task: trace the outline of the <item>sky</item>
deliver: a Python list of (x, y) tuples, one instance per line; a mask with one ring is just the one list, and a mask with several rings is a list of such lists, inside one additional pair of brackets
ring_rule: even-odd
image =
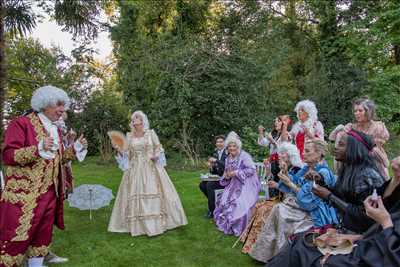
[[(45, 17), (42, 21), (38, 23), (36, 27), (30, 35), (30, 36), (39, 40), (45, 47), (49, 48), (54, 45), (60, 48), (66, 55), (70, 56), (73, 49), (79, 45), (74, 42), (70, 33), (62, 31), (60, 26), (58, 26), (56, 22), (48, 17)], [(111, 55), (112, 51), (112, 44), (109, 32), (101, 32), (96, 40), (93, 41), (91, 46), (99, 53), (94, 57), (104, 62), (110, 61), (106, 58)]]

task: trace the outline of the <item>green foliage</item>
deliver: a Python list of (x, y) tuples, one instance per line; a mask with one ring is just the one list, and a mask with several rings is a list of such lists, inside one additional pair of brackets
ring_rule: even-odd
[(31, 32), (36, 25), (37, 16), (31, 8), (31, 4), (26, 1), (16, 0), (9, 0), (5, 2), (5, 12), (4, 23), (6, 32), (9, 32), (11, 36), (21, 35), (25, 35), (26, 33)]
[[(169, 59), (164, 67), (166, 71), (162, 77), (156, 92), (156, 98), (159, 102), (154, 102), (150, 109), (151, 116), (163, 135), (171, 142), (179, 146), (179, 140), (188, 135), (190, 140), (194, 140), (194, 152), (208, 151), (213, 136), (226, 133), (231, 130), (239, 132), (241, 128), (247, 125), (255, 125), (257, 116), (262, 113), (263, 102), (261, 96), (262, 87), (257, 83), (253, 83), (257, 71), (254, 65), (245, 58), (234, 55), (228, 55), (220, 54), (216, 56), (211, 47), (203, 47), (199, 45), (194, 48), (181, 46), (175, 48), (174, 53), (169, 53)], [(165, 117), (170, 118), (165, 121)]]
[[(191, 164), (198, 165), (213, 147), (213, 136), (234, 130), (243, 138), (245, 147), (259, 160), (264, 152), (255, 143), (255, 130), (258, 124), (269, 125), (277, 115), (288, 114), (295, 120), (293, 109), (297, 101), (308, 98), (316, 102), (320, 118), (327, 132), (338, 124), (352, 121), (351, 101), (360, 96), (368, 95), (378, 103), (379, 118), (385, 121), (392, 133), (400, 134), (400, 26), (400, 4), (397, 0), (377, 1), (319, 1), (315, 0), (301, 1), (250, 1), (238, 0), (228, 1), (206, 0), (193, 1), (185, 0), (141, 0), (121, 1), (101, 1), (95, 4), (82, 1), (57, 1), (65, 12), (75, 12), (81, 6), (90, 21), (96, 20), (99, 8), (117, 8), (119, 16), (111, 28), (116, 63), (115, 75), (109, 80), (110, 74), (90, 58), (91, 51), (80, 48), (64, 69), (59, 69), (61, 59), (55, 51), (49, 53), (38, 48), (32, 52), (15, 49), (20, 65), (40, 69), (44, 80), (62, 84), (69, 88), (77, 110), (89, 109), (89, 114), (98, 115), (104, 113), (92, 103), (104, 104), (110, 114), (103, 119), (111, 119), (113, 123), (104, 128), (124, 129), (127, 125), (127, 112), (140, 109), (148, 114), (152, 126), (159, 134), (162, 142), (167, 149), (186, 156)], [(93, 140), (92, 153), (103, 144), (104, 133), (95, 128), (101, 121), (85, 116), (86, 110), (78, 115), (81, 129), (89, 119), (86, 129)], [(13, 105), (17, 111), (28, 102), (30, 87), (11, 89)], [(94, 76), (103, 80), (106, 93), (96, 93), (85, 106), (91, 90), (95, 87), (89, 83)], [(27, 75), (22, 67), (16, 67), (18, 74), (37, 81), (38, 75)], [(114, 107), (104, 100), (108, 94), (120, 107)], [(28, 57), (38, 57), (44, 60), (35, 63), (25, 62)], [(56, 9), (52, 2), (48, 6), (50, 14)], [(59, 15), (59, 19), (64, 23), (71, 23)], [(79, 22), (85, 18), (72, 16)], [(82, 32), (92, 32), (87, 28), (81, 28)]]
[(104, 88), (109, 77), (108, 73), (103, 73), (103, 66), (93, 60), (92, 51), (83, 47), (79, 47), (73, 51), (72, 58), (66, 56), (57, 48), (46, 48), (37, 40), (30, 38), (15, 38), (10, 40), (6, 52), (8, 59), (8, 87), (6, 97), (6, 108), (5, 106), (6, 119), (10, 119), (22, 114), (26, 110), (30, 109), (30, 101), (32, 94), (36, 88), (49, 84), (66, 90), (72, 99), (72, 105), (71, 109), (81, 111), (84, 104), (87, 100), (89, 93), (97, 86), (95, 81), (99, 79), (103, 81), (102, 87)]
[[(120, 22), (113, 28), (113, 38), (116, 44), (118, 82), (124, 96), (124, 101), (137, 109), (142, 109), (149, 114), (150, 119), (166, 142), (167, 147), (177, 148), (195, 161), (212, 148), (212, 136), (234, 130), (241, 134), (241, 129), (246, 126), (256, 127), (259, 122), (265, 120), (272, 121), (273, 114), (290, 111), (297, 98), (295, 76), (290, 76), (289, 81), (281, 82), (287, 79), (285, 65), (281, 63), (290, 51), (289, 39), (283, 40), (278, 31), (260, 39), (260, 34), (267, 34), (266, 29), (260, 26), (253, 30), (253, 22), (240, 30), (240, 34), (245, 34), (252, 40), (243, 39), (243, 35), (224, 35), (224, 27), (231, 27), (231, 23), (239, 25), (241, 20), (251, 17), (254, 7), (246, 2), (242, 3), (247, 12), (243, 16), (230, 9), (233, 18), (229, 21), (219, 20), (218, 15), (225, 8), (214, 1), (204, 2), (189, 12), (190, 1), (170, 1), (168, 6), (161, 6), (169, 10), (173, 20), (162, 15), (165, 10), (161, 8), (157, 14), (146, 12), (153, 1), (120, 2), (121, 14)], [(168, 26), (154, 32), (149, 25), (150, 18), (143, 22), (143, 15), (150, 16), (158, 16), (166, 21), (172, 21)], [(266, 14), (262, 14), (257, 17), (257, 23), (265, 20)], [(284, 48), (273, 43), (278, 40), (285, 42)], [(262, 46), (261, 42), (268, 42), (272, 47)], [(265, 98), (269, 94), (277, 94), (275, 98)], [(207, 19), (207, 24), (199, 27), (200, 23)], [(182, 27), (182, 20), (191, 21)], [(202, 30), (202, 34), (191, 34)], [(204, 30), (205, 25), (211, 25), (208, 29)], [(182, 9), (183, 2), (187, 6)]]
[(129, 119), (128, 108), (121, 102), (121, 98), (117, 93), (107, 90), (100, 92), (95, 92), (92, 94), (84, 108), (84, 112), (78, 113), (74, 116), (70, 118), (70, 122), (74, 127), (78, 133), (84, 133), (89, 142), (89, 154), (95, 154), (100, 153), (103, 160), (110, 160), (111, 156), (111, 145), (108, 139), (107, 132), (111, 130), (118, 130), (124, 132), (128, 131)]
[[(89, 41), (96, 37), (102, 25), (98, 19), (101, 9), (107, 9), (110, 5), (111, 0), (92, 1), (70, 0), (64, 0), (50, 1), (42, 0), (38, 1), (16, 0), (9, 0), (7, 1), (1, 1), (0, 9), (0, 22), (1, 26), (0, 39), (0, 104), (1, 109), (0, 116), (0, 121), (3, 122), (5, 118), (3, 113), (6, 108), (11, 109), (10, 106), (6, 107), (7, 102), (7, 68), (6, 63), (7, 53), (4, 53), (8, 42), (7, 38), (11, 39), (24, 36), (35, 28), (38, 20), (43, 17), (38, 10), (41, 10), (50, 15), (59, 25), (63, 26), (63, 31), (68, 31), (73, 34), (74, 39), (80, 37), (84, 41)], [(26, 98), (33, 90), (15, 90), (9, 94), (15, 98), (11, 101), (16, 101), (16, 98), (25, 98), (17, 100), (22, 106), (26, 106)], [(44, 55), (50, 64), (49, 68), (55, 68), (50, 54)], [(0, 123), (0, 140), (3, 137), (4, 127), (3, 123)], [(36, 45), (36, 51), (40, 54), (44, 50)], [(25, 59), (34, 61), (35, 57)], [(33, 83), (40, 84), (34, 78)], [(16, 113), (13, 109), (10, 113)], [(22, 95), (18, 93), (24, 91)], [(28, 64), (31, 66), (35, 64)]]
[(311, 99), (317, 104), (319, 119), (322, 121), (326, 128), (332, 128), (339, 124), (344, 124), (352, 119), (352, 101), (356, 98), (364, 94), (365, 94), (368, 83), (366, 75), (362, 70), (345, 62), (341, 61), (336, 58), (332, 58), (315, 64), (316, 68), (306, 77), (306, 96)]
[(376, 101), (379, 107), (378, 111), (380, 119), (384, 120), (395, 134), (400, 134), (400, 58), (400, 3), (395, 0), (389, 0), (372, 3), (368, 1), (355, 1), (347, 12), (347, 18), (345, 27), (346, 35), (343, 39), (346, 49), (346, 56), (355, 64), (359, 66), (368, 74), (369, 85), (364, 92)]
[(347, 33), (349, 27), (355, 23), (350, 19), (371, 7), (366, 3), (351, 4), (348, 10), (339, 7), (335, 1), (305, 1), (302, 6), (298, 1), (279, 2), (274, 7), (251, 1), (232, 1), (224, 3), (216, 1), (166, 1), (154, 8), (154, 1), (122, 1), (118, 3), (122, 15), (112, 31), (116, 47), (118, 86), (123, 93), (125, 103), (147, 112), (154, 125), (166, 141), (167, 147), (174, 147), (195, 160), (211, 148), (212, 136), (234, 130), (241, 134), (246, 126), (255, 129), (256, 125), (282, 114), (292, 114), (294, 105), (299, 99), (310, 98), (317, 103), (320, 118), (327, 129), (352, 120), (351, 103), (353, 99), (370, 92), (368, 88), (377, 81), (370, 76), (364, 65), (357, 64), (348, 53), (348, 47), (352, 42)]
[(24, 0), (9, 0), (4, 2), (5, 15), (4, 19), (5, 29), (12, 37), (18, 36), (23, 36), (32, 31), (37, 26), (37, 21), (43, 18), (39, 10), (52, 15), (59, 25), (63, 26), (63, 30), (72, 33), (74, 37), (80, 37), (86, 40), (92, 39), (96, 37), (100, 29), (99, 17), (101, 9), (107, 7), (112, 1), (108, 0), (94, 1), (70, 0), (59, 0), (55, 1), (39, 0), (35, 2)]
[(379, 118), (387, 122), (391, 130), (398, 135), (400, 134), (400, 65), (396, 65), (388, 68), (383, 72), (378, 75), (374, 76), (371, 80), (370, 94), (372, 98), (376, 100), (379, 106), (378, 113)]
[(260, 146), (257, 142), (258, 138), (258, 133), (255, 132), (253, 128), (247, 127), (246, 127), (242, 129), (242, 133), (241, 138), (243, 149), (249, 153), (252, 157), (255, 162), (261, 162), (266, 158), (268, 158), (269, 152), (268, 154), (268, 149)]
[(11, 118), (21, 114), (26, 110), (30, 109), (30, 100), (33, 92), (37, 87), (49, 84), (63, 88), (68, 88), (70, 84), (69, 80), (65, 79), (63, 71), (59, 65), (64, 62), (65, 58), (61, 52), (57, 49), (48, 49), (44, 47), (36, 40), (30, 39), (15, 39), (11, 40), (6, 52), (8, 59), (8, 72), (9, 80), (6, 98), (7, 102), (6, 110), (7, 118)]

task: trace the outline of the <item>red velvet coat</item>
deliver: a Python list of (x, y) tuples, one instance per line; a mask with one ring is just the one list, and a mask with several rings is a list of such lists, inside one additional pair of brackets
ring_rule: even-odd
[[(6, 185), (4, 190), (1, 195), (1, 202), (7, 203), (8, 211), (7, 212), (8, 216), (18, 216), (19, 225), (16, 225), (14, 233), (8, 233), (11, 237), (11, 241), (25, 241), (28, 237), (28, 233), (34, 210), (37, 205), (36, 201), (42, 194), (46, 193), (49, 188), (54, 184), (57, 194), (57, 207), (55, 217), (55, 224), (59, 229), (64, 229), (63, 212), (64, 188), (64, 179), (61, 170), (61, 163), (75, 158), (75, 153), (72, 147), (68, 149), (64, 150), (62, 144), (54, 159), (50, 160), (44, 159), (39, 156), (38, 149), (38, 143), (48, 135), (38, 116), (34, 113), (31, 113), (26, 116), (19, 117), (10, 123), (5, 134), (5, 142), (3, 152), (3, 161), (6, 166), (6, 171), (5, 175)], [(60, 145), (62, 141), (60, 137)]]

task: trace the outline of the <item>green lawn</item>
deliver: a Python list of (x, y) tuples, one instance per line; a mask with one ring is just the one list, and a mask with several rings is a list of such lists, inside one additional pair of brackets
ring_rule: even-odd
[[(171, 178), (181, 198), (189, 222), (187, 226), (168, 231), (162, 235), (155, 237), (142, 236), (138, 237), (132, 237), (128, 234), (108, 233), (107, 228), (112, 209), (113, 202), (107, 207), (93, 212), (93, 221), (89, 221), (89, 212), (67, 207), (69, 203), (65, 203), (65, 212), (66, 230), (62, 231), (56, 230), (52, 247), (53, 251), (61, 256), (68, 257), (69, 262), (60, 266), (82, 267), (137, 266), (188, 266), (217, 266), (261, 266), (246, 255), (241, 253), (240, 246), (231, 248), (237, 238), (230, 236), (226, 236), (217, 230), (212, 220), (203, 219), (203, 215), (206, 211), (206, 200), (198, 188), (198, 179), (200, 171), (168, 170)], [(97, 164), (97, 158), (90, 158), (82, 164), (75, 164), (73, 168), (77, 186), (84, 183), (101, 184), (113, 190), (115, 196), (123, 173), (114, 164), (106, 165)]]

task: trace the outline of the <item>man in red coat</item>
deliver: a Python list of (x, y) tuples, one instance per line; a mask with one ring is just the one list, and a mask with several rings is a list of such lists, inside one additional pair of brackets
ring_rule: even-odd
[(51, 86), (45, 86), (36, 90), (32, 96), (31, 103), (34, 112), (11, 121), (6, 131), (2, 157), (6, 167), (5, 176), (5, 187), (0, 199), (0, 267), (19, 266), (27, 255), (29, 267), (43, 267), (43, 257), (47, 254), (52, 237), (52, 228), (55, 223), (59, 229), (64, 229), (63, 215), (64, 181), (61, 170), (61, 163), (74, 159), (76, 151), (75, 147), (87, 147), (87, 142), (83, 137), (76, 141), (81, 146), (72, 146), (65, 150), (62, 144), (61, 134), (55, 123), (68, 107), (70, 101), (66, 93), (61, 89)]

